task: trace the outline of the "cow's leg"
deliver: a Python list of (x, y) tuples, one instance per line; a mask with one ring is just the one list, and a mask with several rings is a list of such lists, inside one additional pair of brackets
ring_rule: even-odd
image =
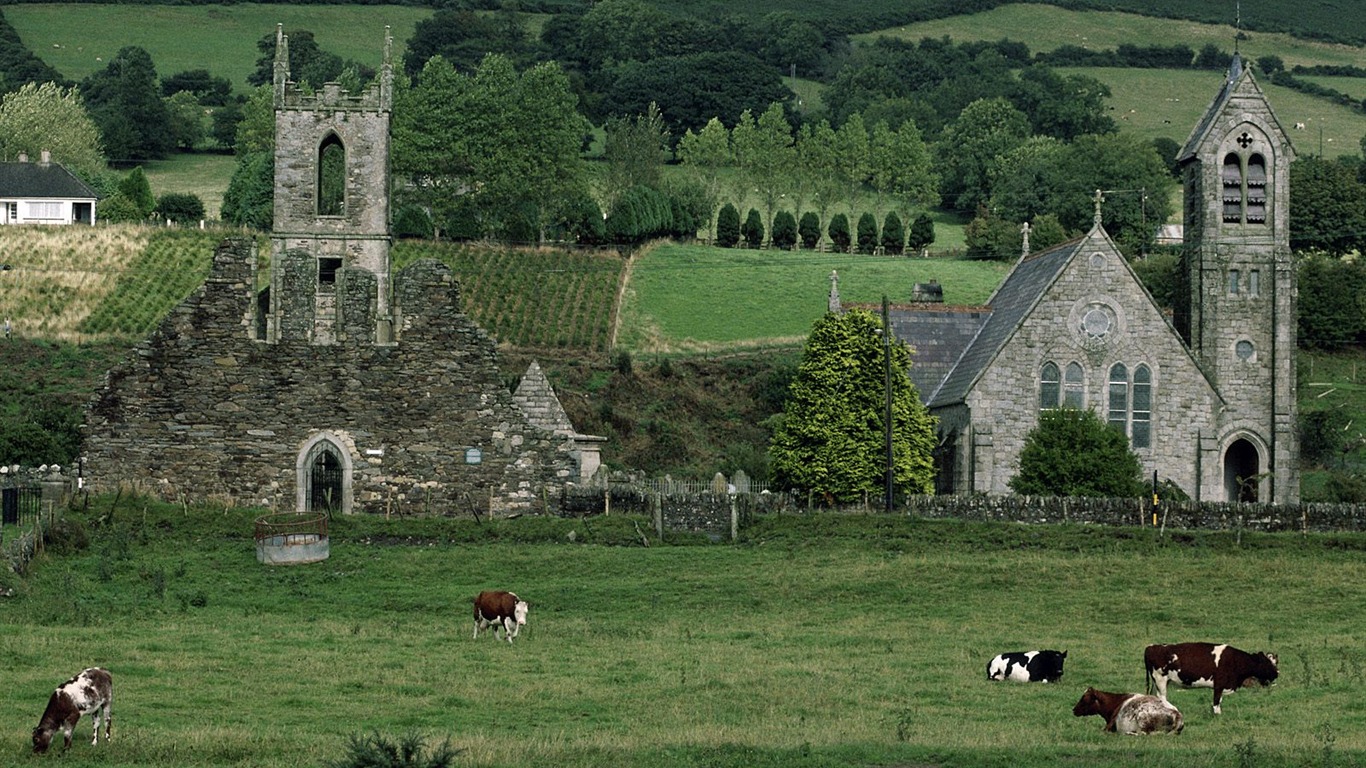
[(1221, 702), (1223, 691), (1217, 684), (1214, 688), (1213, 697), (1213, 714), (1217, 715), (1221, 714)]
[(1167, 685), (1168, 681), (1166, 675), (1158, 671), (1154, 671), (1151, 677), (1152, 688), (1163, 701), (1167, 701)]
[(92, 746), (98, 746), (99, 731), (104, 714), (104, 709), (102, 705), (91, 713), (92, 727)]
[(505, 638), (509, 644), (512, 644), (514, 635), (513, 628), (515, 625), (515, 620), (511, 617), (504, 617), (502, 624)]

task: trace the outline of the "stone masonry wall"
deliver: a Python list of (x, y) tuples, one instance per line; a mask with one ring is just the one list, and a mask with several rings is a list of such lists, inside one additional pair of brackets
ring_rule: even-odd
[[(175, 309), (156, 332), (110, 375), (87, 413), (86, 473), (93, 490), (107, 490), (132, 481), (165, 498), (216, 499), (295, 510), (304, 445), (321, 434), (345, 451), (352, 475), (352, 511), (400, 514), (539, 511), (557, 502), (562, 484), (575, 478), (569, 440), (529, 424), (513, 403), (496, 366), (494, 342), (460, 311), (458, 285), (446, 266), (433, 261), (414, 264), (396, 277), (397, 344), (376, 346), (358, 323), (340, 322), (345, 331), (333, 344), (319, 345), (294, 337), (271, 343), (255, 339), (255, 252), (248, 240), (226, 241), (215, 254), (213, 272), (201, 289)], [(339, 298), (367, 305), (354, 308), (356, 317), (371, 316), (372, 275), (360, 272), (355, 291), (346, 290), (348, 277), (338, 276)]]

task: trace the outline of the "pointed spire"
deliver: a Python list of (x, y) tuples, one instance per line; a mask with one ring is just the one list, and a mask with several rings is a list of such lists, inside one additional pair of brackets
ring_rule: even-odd
[(388, 110), (392, 109), (392, 88), (393, 80), (391, 27), (386, 24), (384, 41), (383, 58), (380, 75), (380, 110)]
[(273, 83), (276, 106), (282, 105), (285, 87), (289, 80), (290, 74), (289, 67), (288, 38), (283, 34), (283, 24), (277, 24), (275, 52), (273, 72)]

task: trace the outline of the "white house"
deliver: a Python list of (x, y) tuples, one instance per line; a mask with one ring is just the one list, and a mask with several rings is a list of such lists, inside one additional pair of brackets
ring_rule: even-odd
[(61, 165), (51, 162), (49, 151), (43, 150), (40, 162), (29, 162), (26, 155), (21, 154), (18, 162), (0, 162), (0, 225), (19, 224), (91, 224), (95, 223), (97, 193)]

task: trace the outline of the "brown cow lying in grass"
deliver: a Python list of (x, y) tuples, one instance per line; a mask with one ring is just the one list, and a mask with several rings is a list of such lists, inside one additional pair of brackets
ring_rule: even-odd
[(1105, 731), (1129, 734), (1168, 732), (1178, 734), (1183, 730), (1184, 724), (1182, 716), (1176, 708), (1158, 696), (1132, 693), (1116, 693), (1100, 691), (1089, 687), (1073, 709), (1074, 716), (1100, 715), (1106, 720)]

